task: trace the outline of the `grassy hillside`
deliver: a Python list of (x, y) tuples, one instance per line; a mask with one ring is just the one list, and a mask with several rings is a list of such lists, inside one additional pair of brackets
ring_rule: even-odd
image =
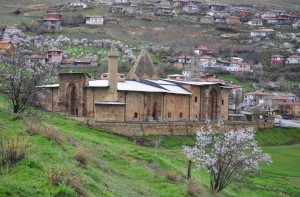
[[(74, 189), (90, 196), (187, 196), (186, 172), (187, 166), (187, 160), (182, 151), (182, 144), (193, 145), (195, 136), (155, 136), (131, 139), (99, 131), (80, 124), (72, 120), (50, 113), (41, 113), (33, 119), (27, 119), (26, 124), (24, 118), (11, 114), (0, 107), (0, 137), (17, 137), (28, 140), (30, 144), (27, 157), (14, 165), (2, 166), (0, 172), (0, 196), (76, 196)], [(271, 166), (263, 166), (263, 172), (247, 179), (246, 185), (233, 185), (223, 191), (219, 196), (300, 196), (300, 178), (299, 161), (300, 146), (299, 142), (300, 136), (300, 129), (273, 129), (258, 132), (256, 138), (266, 152), (270, 153), (274, 162)], [(201, 196), (215, 196), (209, 193), (209, 178), (206, 172), (193, 170), (192, 175), (202, 191)], [(75, 155), (81, 150), (88, 159), (85, 166), (76, 160)], [(61, 139), (48, 140), (46, 133), (49, 128), (58, 133)], [(32, 127), (26, 130), (29, 124), (36, 125), (41, 122), (47, 126), (37, 127), (47, 131), (33, 132)], [(55, 177), (67, 180), (57, 186), (50, 183)], [(154, 148), (153, 141), (161, 139), (161, 144), (156, 152)], [(1, 107), (5, 106), (1, 100)]]

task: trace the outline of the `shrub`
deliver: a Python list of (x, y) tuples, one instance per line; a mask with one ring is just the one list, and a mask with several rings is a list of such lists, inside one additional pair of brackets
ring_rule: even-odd
[(59, 184), (54, 194), (55, 197), (70, 197), (77, 196), (77, 194), (75, 190), (70, 187), (63, 184)]
[(83, 165), (87, 165), (87, 162), (90, 156), (90, 150), (84, 147), (79, 147), (76, 152), (74, 156), (75, 160), (76, 160)]
[(39, 124), (31, 122), (26, 122), (26, 132), (32, 135), (36, 135), (41, 133), (42, 132), (44, 128)]
[(201, 189), (197, 184), (197, 183), (191, 180), (192, 181), (188, 181), (187, 186), (187, 193), (191, 196), (200, 196), (202, 194), (202, 190)]
[(165, 175), (166, 177), (167, 178), (172, 181), (175, 182), (176, 182), (180, 181), (180, 177), (174, 172), (170, 171), (167, 171)]
[(60, 145), (63, 145), (64, 139), (63, 141), (63, 137), (60, 132), (60, 131), (54, 128), (50, 127), (44, 127), (45, 131), (44, 132), (45, 137), (49, 140), (51, 140), (55, 142)]
[(26, 139), (19, 137), (1, 137), (0, 140), (0, 150), (1, 164), (14, 164), (23, 159), (26, 157), (28, 148), (29, 147), (29, 143)]
[(72, 172), (71, 170), (64, 169), (60, 166), (55, 166), (57, 167), (54, 167), (47, 169), (46, 170), (48, 177), (48, 179), (53, 186), (58, 186), (61, 184), (63, 184), (71, 187), (76, 191), (79, 196), (86, 196), (86, 194), (84, 190), (80, 184), (80, 177)]

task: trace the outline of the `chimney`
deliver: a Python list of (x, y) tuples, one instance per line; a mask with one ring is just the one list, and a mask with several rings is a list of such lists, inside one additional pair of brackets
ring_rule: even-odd
[(111, 49), (108, 55), (108, 84), (109, 88), (108, 92), (108, 96), (107, 100), (110, 101), (117, 101), (118, 99), (117, 89), (118, 77), (118, 58), (119, 56), (114, 45), (112, 45)]

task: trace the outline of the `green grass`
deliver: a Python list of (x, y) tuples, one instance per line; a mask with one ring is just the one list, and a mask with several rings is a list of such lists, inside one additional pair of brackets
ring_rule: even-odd
[(236, 78), (235, 77), (234, 75), (230, 74), (217, 74), (217, 77), (226, 81), (231, 82), (238, 84), (242, 86), (244, 91), (247, 92), (253, 91), (254, 90), (250, 83), (251, 82), (243, 82), (241, 81)]

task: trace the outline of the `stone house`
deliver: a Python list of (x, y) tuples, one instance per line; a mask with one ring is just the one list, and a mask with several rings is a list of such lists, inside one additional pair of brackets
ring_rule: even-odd
[(215, 20), (214, 22), (214, 17), (210, 16), (200, 16), (199, 18), (200, 24), (214, 24)]
[(109, 7), (109, 11), (110, 13), (121, 14), (125, 14), (125, 10), (123, 6), (119, 6), (113, 5)]
[(62, 15), (55, 12), (51, 13), (48, 13), (43, 16), (42, 24), (46, 26), (47, 27), (52, 28), (56, 28), (61, 26), (61, 19)]
[(93, 25), (103, 25), (104, 21), (104, 20), (103, 16), (97, 15), (85, 15), (86, 23), (86, 24)]
[(227, 120), (228, 116), (228, 90), (224, 88), (223, 84), (216, 82), (191, 82), (166, 79), (164, 80), (158, 78), (157, 72), (153, 65), (147, 51), (143, 49), (135, 64), (128, 74), (126, 80), (118, 80), (118, 54), (113, 47), (109, 54), (108, 61), (108, 80), (91, 80), (88, 74), (82, 73), (59, 73), (59, 84), (47, 85), (43, 87), (49, 89), (49, 95), (43, 104), (47, 110), (61, 113), (67, 115), (86, 118), (95, 122), (115, 123), (120, 122), (148, 122), (152, 123), (159, 122), (188, 122), (204, 120)]
[(71, 58), (69, 59), (63, 59), (61, 62), (61, 67), (82, 68), (87, 68), (99, 66), (98, 65), (97, 59), (93, 58)]
[(224, 21), (229, 25), (241, 25), (242, 24), (240, 20), (240, 17), (235, 16), (231, 16), (229, 17)]
[(251, 26), (262, 26), (263, 25), (263, 21), (260, 19), (256, 19), (258, 18), (254, 19), (253, 19), (249, 21), (248, 22), (247, 24)]
[(284, 65), (285, 63), (285, 57), (279, 54), (274, 54), (276, 55), (272, 55), (270, 58), (270, 64), (277, 65)]
[(161, 6), (163, 7), (159, 7), (155, 8), (155, 14), (157, 15), (172, 16), (173, 16), (173, 8), (168, 6)]
[(250, 36), (253, 37), (267, 37), (273, 35), (275, 35), (275, 33), (274, 29), (267, 29), (263, 28), (265, 29), (259, 29), (253, 30), (250, 32)]
[(50, 60), (48, 61), (54, 62), (61, 63), (63, 58), (63, 51), (57, 48), (52, 48), (48, 50), (47, 53), (47, 58)]
[(300, 55), (293, 55), (289, 57), (288, 57), (285, 62), (285, 64), (300, 64)]

